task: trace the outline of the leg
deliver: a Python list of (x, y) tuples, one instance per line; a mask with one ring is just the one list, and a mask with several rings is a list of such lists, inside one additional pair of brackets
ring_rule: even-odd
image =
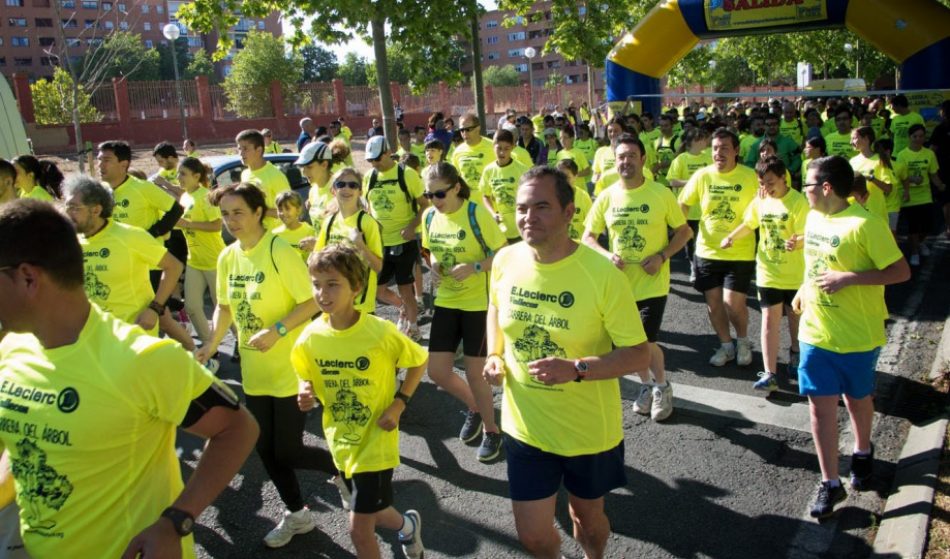
[(779, 345), (779, 339), (781, 327), (782, 309), (782, 304), (777, 304), (762, 307), (761, 346), (762, 350), (764, 371), (774, 374), (777, 372), (777, 357)]
[(712, 325), (721, 343), (730, 343), (732, 339), (729, 327), (729, 317), (723, 299), (723, 287), (715, 287), (704, 292), (707, 306), (707, 311)]
[(658, 384), (666, 383), (665, 372), (665, 357), (663, 352), (659, 345), (655, 343), (649, 343), (650, 353), (651, 357), (650, 362), (649, 372)]
[(418, 310), (416, 299), (415, 299), (413, 283), (402, 284), (397, 286), (399, 294), (404, 306), (406, 317), (412, 327), (416, 326)]
[(823, 481), (837, 480), (839, 475), (838, 462), (838, 439), (837, 410), (838, 396), (809, 396), (812, 434), (818, 456)]
[(474, 401), (481, 417), (486, 431), (496, 433), (500, 431), (495, 419), (495, 414), (492, 388), (482, 376), (482, 372), (486, 358), (480, 357), (464, 356), (466, 376), (470, 393), (474, 397)]
[(377, 293), (377, 300), (383, 303), (397, 308), (402, 306), (403, 302), (399, 295), (391, 290), (385, 284), (380, 284)]
[(464, 382), (453, 370), (454, 354), (446, 352), (434, 352), (430, 354), (428, 369), (429, 376), (437, 385), (451, 394), (459, 400), (471, 410), (477, 410), (477, 404), (469, 385)]
[(586, 559), (600, 559), (604, 556), (604, 552), (610, 532), (609, 520), (604, 511), (604, 498), (590, 499), (582, 499), (569, 493), (569, 505), (573, 526), (574, 537), (584, 550)]
[(204, 308), (204, 296), (205, 290), (209, 287), (205, 281), (205, 273), (188, 265), (185, 272), (185, 309), (191, 320), (199, 339), (202, 343), (206, 343), (210, 338), (210, 329), (207, 317)]
[(188, 351), (193, 352), (196, 347), (194, 341), (190, 335), (172, 315), (170, 311), (166, 308), (160, 318), (159, 323), (160, 329), (173, 339), (177, 341)]
[(532, 501), (511, 501), (515, 518), (516, 529), (519, 539), (530, 555), (540, 559), (560, 559), (560, 537), (553, 524), (556, 500), (556, 494), (546, 498)]
[(729, 323), (731, 323), (736, 332), (737, 338), (745, 338), (747, 334), (748, 318), (747, 297), (746, 293), (742, 292), (725, 289), (725, 307)]
[(350, 512), (350, 536), (356, 550), (356, 554), (359, 559), (379, 559), (380, 552), (375, 532), (375, 528), (377, 520), (377, 514), (367, 514)]
[(849, 412), (852, 429), (854, 436), (854, 451), (869, 452), (871, 447), (871, 441), (870, 441), (874, 410), (874, 403), (871, 395), (856, 399), (846, 395), (844, 397), (845, 403)]
[(262, 460), (283, 501), (291, 512), (300, 511), (304, 506), (303, 499), (294, 469), (320, 470), (334, 476), (338, 473), (329, 452), (321, 448), (305, 446), (302, 439), (306, 415), (297, 408), (296, 397), (271, 398), (273, 410), (273, 450), (266, 461), (262, 455)]

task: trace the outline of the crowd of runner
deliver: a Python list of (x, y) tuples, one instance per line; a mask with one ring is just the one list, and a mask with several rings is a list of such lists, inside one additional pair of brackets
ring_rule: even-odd
[[(275, 548), (316, 527), (294, 470), (320, 470), (332, 478), (349, 513), (351, 539), (359, 557), (378, 557), (377, 526), (395, 531), (407, 558), (423, 557), (421, 515), (393, 507), (392, 474), (399, 461), (398, 424), (424, 375), (461, 402), (460, 440), (477, 445), (476, 459), (490, 464), (505, 459), (516, 530), (525, 549), (535, 557), (560, 557), (560, 540), (552, 524), (558, 487), (567, 488), (575, 536), (589, 558), (603, 557), (610, 529), (602, 497), (626, 482), (619, 377), (636, 373), (642, 384), (632, 410), (660, 422), (673, 413), (673, 388), (659, 341), (670, 288), (670, 259), (687, 259), (692, 286), (704, 296), (712, 329), (719, 340), (708, 363), (752, 365), (746, 298), (753, 286), (762, 311), (761, 371), (749, 388), (768, 394), (778, 390), (779, 361), (809, 401), (821, 476), (811, 515), (823, 519), (847, 496), (838, 474), (837, 402), (844, 397), (854, 436), (849, 485), (864, 490), (873, 473), (874, 449), (870, 439), (876, 359), (885, 339), (884, 286), (904, 281), (929, 253), (925, 240), (939, 221), (950, 228), (947, 174), (950, 169), (950, 101), (941, 106), (941, 121), (928, 137), (923, 120), (901, 96), (681, 107), (658, 114), (552, 107), (542, 115), (503, 114), (491, 139), (477, 116), (432, 114), (426, 126), (399, 127), (397, 147), (389, 145), (377, 120), (368, 131), (364, 157), (373, 169), (364, 175), (353, 166), (350, 131), (342, 117), (323, 127), (303, 118), (295, 162), (311, 186), (305, 201), (264, 154), (284, 151), (269, 130), (243, 130), (234, 142), (245, 169), (238, 183), (218, 187), (190, 139), (180, 151), (165, 141), (152, 151), (160, 170), (150, 178), (131, 168), (132, 150), (124, 141), (99, 144), (96, 176), (61, 174), (54, 164), (26, 154), (0, 163), (0, 277), (6, 297), (0, 308), (0, 439), (4, 452), (2, 505), (12, 501), (14, 479), (23, 542), (31, 556), (146, 556), (172, 545), (193, 557), (193, 522), (225, 486), (254, 446), (287, 511), (263, 542)], [(179, 426), (210, 440), (189, 483), (182, 485), (173, 440)], [(243, 401), (215, 377), (229, 332), (237, 339), (230, 360), (240, 363)], [(326, 447), (303, 444), (306, 412), (321, 408)], [(427, 350), (420, 345), (419, 315), (432, 314)], [(783, 315), (792, 340), (788, 356), (778, 355)], [(375, 315), (377, 304), (398, 309), (395, 324)], [(502, 389), (500, 422), (494, 409), (493, 385)], [(432, 292), (424, 292), (423, 270), (429, 270)], [(453, 369), (460, 350), (465, 377)]]

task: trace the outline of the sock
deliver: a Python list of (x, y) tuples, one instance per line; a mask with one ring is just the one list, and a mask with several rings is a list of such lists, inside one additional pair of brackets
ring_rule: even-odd
[(412, 536), (415, 531), (415, 526), (414, 522), (411, 517), (406, 516), (402, 514), (403, 524), (398, 531), (399, 535), (405, 538)]
[(721, 343), (721, 347), (725, 350), (728, 351), (732, 351), (736, 348), (735, 347), (731, 341), (729, 342), (725, 342)]
[(736, 344), (743, 344), (747, 343), (747, 338), (745, 337), (737, 337), (736, 340)]
[(665, 380), (663, 383), (655, 382), (654, 380), (653, 385), (660, 388), (665, 388), (668, 384)]
[(832, 480), (826, 480), (822, 482), (825, 483), (830, 487), (835, 488), (835, 487), (839, 487), (841, 484), (839, 479), (836, 479)]
[(866, 450), (860, 450), (856, 448), (853, 451), (853, 455), (858, 456), (870, 456), (871, 452), (870, 449)]

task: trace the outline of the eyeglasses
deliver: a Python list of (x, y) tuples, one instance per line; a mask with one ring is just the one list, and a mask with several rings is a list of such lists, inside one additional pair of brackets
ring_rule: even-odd
[(816, 186), (820, 186), (822, 183), (804, 183), (802, 186), (803, 189)]
[(479, 125), (473, 125), (471, 126), (465, 127), (461, 127), (458, 129), (460, 133), (464, 133), (469, 132), (479, 127)]
[(451, 187), (445, 189), (433, 192), (425, 191), (422, 193), (425, 198), (429, 200), (434, 198), (442, 200), (446, 198), (447, 194)]
[(338, 189), (348, 188), (358, 190), (361, 188), (361, 183), (357, 181), (347, 181), (339, 180), (334, 183), (334, 187)]

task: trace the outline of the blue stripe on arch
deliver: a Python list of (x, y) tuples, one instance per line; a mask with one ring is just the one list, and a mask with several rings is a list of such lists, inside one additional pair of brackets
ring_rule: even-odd
[(946, 72), (946, 65), (950, 57), (950, 36), (921, 50), (905, 60), (901, 68), (901, 82), (899, 88), (904, 89), (950, 89), (950, 72)]
[[(631, 70), (607, 59), (605, 67), (605, 73), (607, 88), (607, 102), (622, 102), (632, 95), (657, 94), (661, 93), (660, 80)], [(643, 105), (643, 110), (658, 114), (661, 104), (661, 98), (644, 98), (638, 99)]]
[[(778, 30), (787, 31), (804, 31), (821, 29), (831, 27), (844, 26), (849, 0), (826, 0), (827, 18), (821, 21), (795, 25), (748, 29), (742, 29), (731, 31), (709, 31), (706, 21), (704, 4), (706, 0), (678, 0), (679, 9), (690, 30), (698, 37), (702, 39), (708, 39), (732, 36), (740, 36), (773, 32)], [(764, 0), (747, 0), (751, 2)], [(714, 2), (723, 0), (708, 0)]]

